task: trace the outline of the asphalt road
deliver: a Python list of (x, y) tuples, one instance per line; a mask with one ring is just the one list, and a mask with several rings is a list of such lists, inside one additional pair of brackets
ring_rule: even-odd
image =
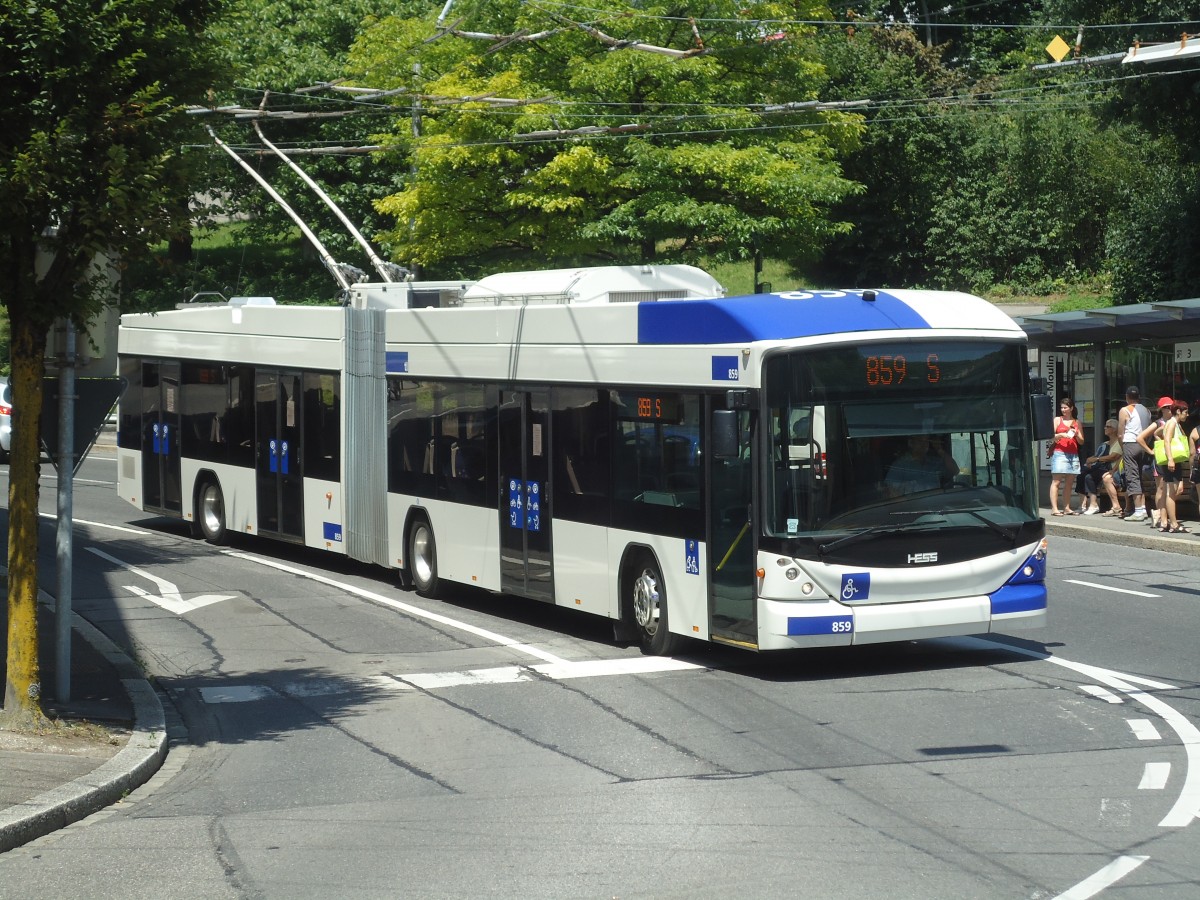
[[(87, 461), (76, 484), (75, 609), (138, 658), (176, 707), (181, 736), (162, 772), (123, 804), (0, 857), (0, 897), (717, 897), (910, 898), (1189, 897), (1200, 891), (1200, 743), (1196, 653), (1200, 558), (1058, 538), (1051, 544), (1052, 624), (1041, 632), (766, 657), (696, 643), (668, 669), (613, 641), (607, 623), (541, 605), (462, 590), (439, 604), (401, 590), (389, 573), (271, 543), (241, 541), (221, 550), (190, 539), (180, 524), (141, 515), (114, 496), (115, 462)], [(42, 541), (44, 571), (53, 573), (53, 524), (48, 518)], [(54, 480), (46, 480), (42, 508), (54, 510)]]

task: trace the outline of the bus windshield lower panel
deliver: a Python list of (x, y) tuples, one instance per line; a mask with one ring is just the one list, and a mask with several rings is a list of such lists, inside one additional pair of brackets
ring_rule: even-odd
[(868, 540), (909, 533), (938, 534), (954, 531), (978, 535), (983, 544), (1013, 545), (1040, 523), (1037, 504), (1037, 478), (1030, 434), (1024, 349), (1014, 343), (941, 341), (853, 345), (781, 354), (767, 360), (766, 379), (768, 463), (764, 523), (766, 542), (799, 557), (824, 558), (851, 544), (862, 544), (856, 556), (868, 551)]

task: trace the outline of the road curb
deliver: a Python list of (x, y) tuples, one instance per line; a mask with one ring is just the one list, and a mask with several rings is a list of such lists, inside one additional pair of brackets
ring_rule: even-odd
[[(1148, 528), (1142, 526), (1139, 531), (1119, 531), (1073, 523), (1062, 523), (1046, 519), (1046, 532), (1048, 536), (1069, 537), (1114, 545), (1169, 552), (1200, 557), (1200, 537), (1195, 534), (1187, 534), (1180, 536), (1155, 532), (1147, 534)], [(1139, 525), (1131, 525), (1132, 529)]]
[(60, 829), (119, 801), (130, 792), (145, 783), (161, 766), (166, 757), (168, 744), (164, 711), (158, 696), (132, 660), (101, 632), (77, 614), (72, 614), (73, 629), (106, 659), (116, 670), (133, 709), (133, 726), (125, 747), (90, 773), (0, 812), (0, 853), (9, 850)]

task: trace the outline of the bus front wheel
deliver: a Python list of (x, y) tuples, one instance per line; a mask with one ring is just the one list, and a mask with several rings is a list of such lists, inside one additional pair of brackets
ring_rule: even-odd
[(201, 488), (197, 500), (197, 512), (196, 517), (199, 527), (200, 535), (211, 544), (222, 545), (228, 541), (223, 494), (219, 485), (214, 481), (206, 481)]
[(642, 652), (649, 655), (669, 655), (678, 645), (677, 637), (669, 632), (668, 623), (666, 584), (656, 562), (648, 555), (637, 560), (631, 569), (627, 584), (627, 594), (630, 600), (634, 622), (638, 631)]
[(432, 528), (424, 519), (413, 522), (409, 537), (408, 570), (411, 574), (412, 581), (418, 593), (426, 598), (435, 598), (439, 590), (439, 580), (437, 570), (436, 544)]

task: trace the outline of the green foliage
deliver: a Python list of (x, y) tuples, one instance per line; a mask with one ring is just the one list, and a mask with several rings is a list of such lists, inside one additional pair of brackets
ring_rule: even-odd
[(512, 2), (455, 6), (454, 13), (471, 32), (499, 35), (543, 34), (538, 40), (473, 40), (457, 33), (437, 33), (432, 19), (384, 19), (356, 43), (349, 68), (358, 79), (375, 87), (404, 88), (439, 98), (502, 98), (518, 102), (501, 106), (483, 99), (423, 105), (418, 138), (406, 122), (385, 138), (392, 153), (411, 160), (413, 173), (377, 207), (397, 223), (383, 236), (398, 257), (454, 274), (504, 261), (508, 267), (554, 261), (745, 259), (757, 252), (794, 260), (809, 258), (824, 242), (847, 227), (829, 217), (831, 205), (857, 188), (842, 176), (835, 153), (855, 144), (860, 128), (855, 116), (807, 110), (769, 116), (761, 106), (813, 100), (824, 82), (823, 67), (808, 53), (808, 32), (797, 26), (775, 40), (754, 23), (761, 18), (809, 18), (822, 10), (816, 5), (719, 3), (708, 11), (701, 38), (672, 8), (650, 3), (634, 10), (612, 2), (596, 29), (528, 5)]
[(244, 222), (197, 232), (189, 262), (182, 264), (173, 261), (167, 245), (160, 245), (146, 258), (128, 267), (122, 276), (122, 309), (126, 312), (160, 311), (196, 299), (221, 299), (197, 297), (199, 293), (216, 292), (226, 298), (237, 296), (271, 296), (281, 303), (316, 304), (338, 302), (338, 286), (321, 264), (316, 252), (297, 231), (271, 241), (260, 241)]
[[(0, 211), (7, 225), (0, 239), (0, 265), (10, 278), (0, 289), (0, 297), (13, 315), (28, 315), (40, 329), (61, 315), (85, 319), (101, 298), (78, 286), (96, 254), (132, 255), (176, 228), (189, 192), (188, 170), (175, 149), (187, 124), (182, 104), (201, 99), (218, 75), (202, 25), (216, 10), (216, 3), (191, 0), (135, 0), (99, 4), (77, 0), (35, 6), (20, 0), (0, 0), (0, 45), (4, 52), (6, 75), (0, 83), (0, 105), (6, 112), (4, 129), (0, 129)], [(40, 279), (34, 277), (34, 259), (39, 245), (53, 261)]]
[(1135, 192), (1130, 192), (1123, 214), (1114, 220), (1108, 234), (1107, 253), (1112, 275), (1114, 296), (1117, 303), (1139, 303), (1190, 298), (1200, 295), (1200, 190), (1196, 188), (1200, 167), (1191, 167), (1182, 171), (1164, 168), (1158, 170)]

